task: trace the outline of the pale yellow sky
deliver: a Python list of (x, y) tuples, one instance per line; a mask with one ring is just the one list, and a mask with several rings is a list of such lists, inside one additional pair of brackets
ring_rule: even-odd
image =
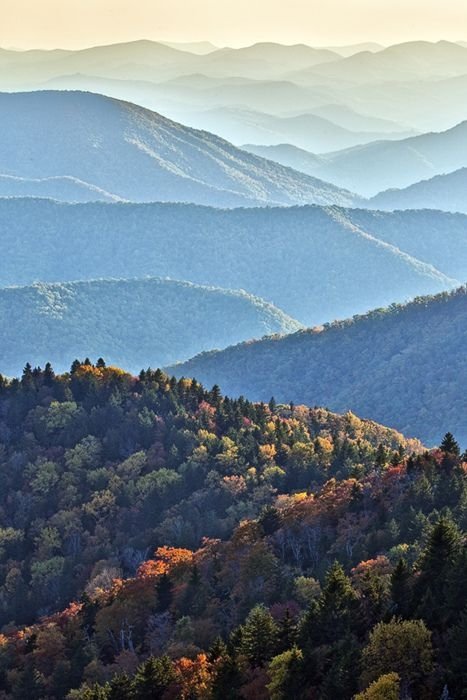
[(0, 46), (24, 48), (37, 47), (68, 47), (72, 48), (144, 38), (171, 41), (209, 40), (219, 45), (245, 45), (258, 41), (302, 42), (317, 45), (344, 44), (371, 40), (387, 44), (416, 39), (436, 40), (440, 39), (467, 40), (467, 0), (0, 0)]

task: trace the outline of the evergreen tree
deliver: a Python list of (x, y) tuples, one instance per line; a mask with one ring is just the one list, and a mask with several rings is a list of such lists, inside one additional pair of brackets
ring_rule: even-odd
[(418, 608), (418, 614), (432, 626), (440, 625), (447, 615), (447, 589), (446, 582), (454, 564), (461, 552), (461, 535), (455, 523), (447, 517), (441, 517), (432, 529), (426, 546), (421, 556), (418, 567), (420, 573), (417, 581), (416, 590), (417, 597), (420, 602)]
[(349, 633), (357, 630), (360, 626), (358, 597), (352, 586), (341, 565), (335, 562), (326, 576), (321, 595), (317, 603), (312, 605), (305, 615), (301, 628), (299, 637), (303, 650), (307, 646), (312, 647), (318, 644), (332, 643), (344, 637)]
[(176, 675), (171, 661), (167, 655), (159, 658), (153, 657), (150, 658), (138, 667), (134, 680), (134, 690), (137, 700), (162, 700), (164, 694), (172, 683), (176, 680)]
[(251, 611), (241, 628), (240, 645), (240, 651), (250, 662), (254, 666), (261, 666), (271, 658), (276, 650), (277, 646), (278, 628), (269, 611), (262, 605), (257, 605)]
[(258, 519), (258, 523), (259, 523), (263, 531), (266, 536), (271, 535), (279, 529), (281, 525), (281, 517), (279, 511), (275, 507), (271, 505), (266, 505), (262, 510)]
[(440, 448), (444, 453), (459, 456), (460, 454), (460, 449), (459, 445), (452, 434), (449, 432), (445, 434), (445, 435), (440, 446)]
[(108, 700), (133, 700), (135, 696), (133, 680), (126, 674), (119, 674), (110, 681), (108, 691)]
[(242, 675), (236, 660), (230, 655), (225, 653), (216, 660), (211, 689), (210, 700), (240, 700), (241, 696), (239, 690), (242, 684)]
[(391, 596), (394, 607), (394, 613), (399, 617), (404, 618), (408, 618), (411, 608), (412, 595), (411, 582), (411, 571), (404, 559), (400, 558), (391, 576)]
[(270, 695), (271, 700), (300, 700), (304, 690), (301, 673), (303, 661), (303, 655), (300, 649), (295, 646), (274, 657), (269, 664), (268, 671), (270, 682), (267, 687)]

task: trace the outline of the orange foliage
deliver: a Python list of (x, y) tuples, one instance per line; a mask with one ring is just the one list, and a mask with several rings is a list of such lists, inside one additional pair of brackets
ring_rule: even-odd
[(193, 552), (187, 549), (162, 546), (155, 551), (155, 559), (144, 562), (139, 568), (137, 574), (137, 578), (151, 578), (171, 573), (178, 573), (193, 563)]
[(357, 582), (369, 574), (373, 573), (382, 576), (391, 574), (392, 568), (390, 561), (386, 556), (380, 555), (375, 558), (361, 562), (351, 570), (351, 575), (354, 581)]
[(181, 700), (190, 700), (196, 698), (204, 698), (208, 696), (211, 684), (212, 676), (212, 664), (209, 662), (206, 654), (202, 653), (197, 655), (194, 660), (184, 657), (179, 659), (174, 663), (178, 678), (179, 692), (178, 698)]

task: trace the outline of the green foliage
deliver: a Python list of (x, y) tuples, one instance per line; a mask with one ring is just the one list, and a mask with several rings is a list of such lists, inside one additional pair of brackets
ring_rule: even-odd
[(397, 673), (400, 678), (403, 692), (413, 691), (426, 681), (433, 667), (433, 651), (430, 632), (422, 620), (408, 620), (404, 621), (395, 619), (388, 623), (378, 623), (371, 632), (368, 644), (363, 651), (362, 659), (363, 667), (362, 679), (364, 686), (386, 674)]
[[(442, 434), (450, 427), (462, 445), (467, 445), (467, 430), (464, 418), (467, 387), (464, 363), (464, 350), (467, 339), (467, 286), (456, 291), (431, 297), (421, 297), (403, 306), (395, 304), (346, 321), (340, 321), (280, 338), (271, 338), (201, 355), (173, 369), (178, 375), (195, 376), (204, 383), (220, 382), (225, 391), (267, 401), (272, 390), (277, 401), (329, 406), (332, 410), (353, 412), (395, 427), (407, 435), (413, 435), (432, 445), (438, 445)], [(444, 447), (458, 455), (458, 446), (452, 435)], [(385, 456), (384, 451), (377, 457), (380, 461)]]
[(300, 674), (303, 660), (303, 655), (300, 649), (293, 647), (292, 648), (273, 658), (269, 664), (268, 671), (271, 680), (267, 687), (270, 694), (271, 700), (299, 700), (303, 691)]
[[(7, 375), (15, 375), (27, 361), (42, 365), (49, 359), (61, 371), (67, 369), (70, 358), (77, 353), (96, 355), (101, 351), (109, 362), (137, 372), (149, 359), (159, 366), (187, 359), (200, 352), (271, 334), (292, 332), (300, 329), (300, 324), (272, 305), (243, 291), (239, 292), (164, 279), (147, 278), (138, 280), (101, 280), (55, 284), (37, 283), (30, 287), (0, 289), (0, 330), (4, 338), (2, 349), (2, 371)], [(53, 429), (53, 415), (48, 420), (48, 429)], [(126, 309), (132, 313), (122, 313)]]
[[(433, 294), (448, 289), (458, 279), (460, 284), (466, 277), (466, 217), (436, 212), (405, 212), (392, 215), (360, 210), (306, 207), (239, 209), (221, 209), (179, 204), (113, 204), (97, 203), (70, 205), (31, 199), (2, 199), (0, 203), (0, 226), (4, 248), (8, 251), (0, 271), (0, 282), (3, 286), (32, 284), (35, 280), (60, 281), (156, 276), (232, 289), (245, 289), (251, 294), (269, 300), (292, 317), (309, 326), (344, 318), (422, 294)], [(393, 247), (380, 244), (392, 237), (398, 238)], [(271, 388), (264, 400), (280, 399)], [(134, 335), (140, 337), (149, 331), (143, 324)], [(102, 349), (81, 350), (102, 355)], [(33, 249), (34, 256), (25, 256), (24, 251)], [(70, 256), (70, 239), (74, 244)], [(330, 197), (335, 201), (335, 188)]]
[(258, 605), (252, 609), (247, 618), (240, 631), (240, 648), (241, 652), (253, 666), (259, 666), (270, 660), (274, 653), (277, 647), (278, 635), (278, 630), (277, 626), (268, 610), (262, 606)]
[[(2, 383), (0, 391), (0, 472), (3, 488), (0, 498), (0, 617), (4, 633), (0, 638), (0, 684), (6, 700), (17, 697), (115, 700), (153, 697), (210, 700), (269, 697), (326, 700), (349, 700), (363, 689), (363, 699), (399, 694), (425, 700), (439, 700), (444, 686), (461, 699), (464, 687), (465, 614), (467, 559), (465, 548), (467, 481), (461, 455), (437, 448), (428, 453), (421, 445), (374, 423), (302, 406), (254, 404), (221, 396), (218, 386), (209, 391), (193, 380), (170, 378), (160, 371), (145, 370), (136, 378), (118, 369), (87, 360), (73, 363), (72, 373), (63, 375), (26, 366), (21, 379)], [(268, 477), (275, 468), (284, 474), (276, 483)]]
[(400, 700), (400, 679), (397, 673), (388, 673), (375, 680), (365, 691), (355, 696), (354, 700)]

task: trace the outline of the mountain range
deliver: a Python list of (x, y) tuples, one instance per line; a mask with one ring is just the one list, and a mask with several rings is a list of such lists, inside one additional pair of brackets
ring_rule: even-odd
[[(424, 134), (394, 141), (384, 140), (339, 151), (320, 155), (298, 152), (295, 147), (284, 144), (266, 149), (260, 146), (250, 145), (246, 147), (250, 152), (274, 159), (284, 165), (297, 168), (301, 167), (303, 172), (315, 177), (322, 178), (340, 187), (347, 188), (365, 197), (372, 197), (389, 188), (404, 188), (437, 175), (444, 175), (467, 166), (467, 120), (446, 131)], [(414, 191), (414, 204), (412, 208), (416, 208), (417, 194)], [(436, 208), (438, 198), (434, 198), (433, 207)], [(442, 186), (438, 180), (433, 186)], [(410, 203), (411, 192), (406, 195)], [(443, 198), (440, 190), (439, 199)]]
[(377, 209), (401, 210), (408, 209), (434, 209), (455, 212), (467, 213), (467, 202), (466, 198), (467, 186), (467, 168), (463, 167), (451, 173), (435, 176), (427, 180), (423, 180), (403, 189), (391, 189), (381, 192), (370, 200), (370, 204)]
[[(301, 148), (320, 153), (337, 150), (384, 139), (401, 139), (406, 135), (396, 125), (393, 132), (384, 131), (376, 132), (353, 130), (337, 124), (331, 120), (316, 113), (308, 113), (289, 116), (280, 116), (249, 110), (224, 107), (215, 109), (188, 113), (184, 119), (190, 126), (206, 129), (227, 138), (237, 144), (248, 142), (260, 143), (265, 145), (275, 145), (286, 142)], [(365, 118), (355, 114), (356, 126), (358, 130), (358, 122), (366, 122)]]
[[(465, 277), (467, 217), (439, 213), (432, 231), (424, 212), (395, 215), (367, 211), (313, 206), (222, 210), (192, 205), (112, 203), (62, 204), (47, 200), (20, 199), (0, 199), (0, 229), (2, 233), (3, 264), (0, 269), (0, 285), (27, 285), (37, 280), (54, 282), (115, 277), (157, 276), (234, 289), (243, 289), (272, 303), (303, 324), (312, 325), (366, 311), (376, 306), (406, 300), (418, 294), (431, 294), (459, 285)], [(457, 247), (451, 257), (440, 253), (450, 236)], [(406, 246), (423, 255), (423, 260), (406, 251)], [(390, 242), (391, 235), (397, 238), (399, 230), (403, 233), (396, 245)], [(382, 232), (387, 239), (379, 238), (378, 230), (380, 219)], [(454, 277), (450, 269), (462, 272), (462, 277)], [(437, 268), (438, 257), (446, 272)]]
[(136, 201), (185, 201), (222, 206), (251, 206), (261, 204), (334, 203), (349, 204), (358, 199), (350, 193), (242, 151), (216, 136), (180, 125), (141, 107), (90, 93), (72, 92), (34, 92), (28, 93), (0, 94), (0, 158), (2, 174), (28, 179), (41, 179), (55, 177), (73, 177), (105, 191), (106, 195)]
[[(409, 42), (375, 51), (373, 46), (344, 57), (337, 51), (318, 49), (303, 45), (293, 46), (265, 43), (239, 49), (222, 48), (197, 56), (190, 46), (173, 47), (162, 42), (137, 41), (72, 51), (22, 51), (0, 50), (0, 90), (81, 89), (100, 92), (116, 98), (134, 102), (182, 122), (186, 113), (221, 108), (249, 110), (286, 117), (294, 113), (321, 115), (314, 111), (334, 104), (365, 116), (394, 123), (394, 132), (445, 130), (465, 118), (466, 79), (464, 74), (467, 48), (452, 42)], [(352, 129), (358, 132), (379, 132), (377, 128), (365, 126), (363, 121)], [(350, 128), (336, 120), (335, 125)], [(223, 135), (230, 139), (230, 134), (223, 130)]]
[(2, 344), (1, 373), (15, 377), (27, 363), (44, 366), (50, 360), (58, 371), (69, 369), (70, 358), (103, 356), (113, 364), (124, 361), (134, 373), (149, 365), (154, 367), (190, 357), (201, 350), (224, 347), (240, 341), (273, 333), (288, 333), (296, 330), (301, 326), (275, 307), (246, 293), (165, 280), (148, 278), (137, 280), (101, 280), (53, 284), (38, 283), (32, 286), (0, 288), (0, 331), (3, 339)]
[(392, 305), (346, 321), (329, 324), (285, 337), (245, 343), (221, 352), (206, 353), (172, 369), (178, 376), (195, 377), (209, 385), (219, 383), (227, 394), (246, 396), (253, 400), (268, 401), (272, 395), (278, 401), (322, 405), (341, 412), (350, 410), (364, 417), (371, 417), (430, 444), (436, 444), (449, 425), (463, 443), (467, 445), (467, 426), (465, 422), (467, 411), (467, 357), (465, 351), (467, 336), (467, 286), (450, 293), (417, 299), (406, 305)]

